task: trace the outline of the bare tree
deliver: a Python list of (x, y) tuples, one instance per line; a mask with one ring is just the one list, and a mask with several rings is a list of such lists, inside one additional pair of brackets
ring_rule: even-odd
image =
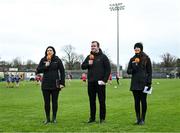
[(21, 57), (16, 57), (16, 58), (12, 60), (12, 64), (10, 64), (14, 67), (20, 68), (22, 66), (22, 62), (20, 58)]
[(166, 67), (172, 67), (176, 66), (176, 62), (177, 58), (169, 53), (166, 53), (162, 55), (161, 56), (162, 59), (161, 66)]
[(28, 59), (26, 63), (26, 68), (29, 69), (35, 69), (37, 65), (35, 62), (29, 59)]
[(175, 66), (180, 67), (180, 58), (178, 58), (176, 62), (177, 65)]
[[(176, 65), (178, 73), (180, 74), (180, 58), (178, 58), (176, 62)], [(179, 74), (179, 76), (180, 76), (180, 75)]]
[(82, 64), (85, 58), (84, 57), (81, 53), (79, 56), (79, 60), (81, 64)]
[(81, 57), (82, 59), (81, 55), (76, 54), (75, 52), (75, 48), (71, 45), (65, 45), (63, 48), (64, 53), (65, 51), (65, 55), (66, 56), (62, 57), (63, 62), (64, 61), (66, 69), (71, 70), (75, 69), (75, 65), (80, 63), (77, 62), (80, 62)]

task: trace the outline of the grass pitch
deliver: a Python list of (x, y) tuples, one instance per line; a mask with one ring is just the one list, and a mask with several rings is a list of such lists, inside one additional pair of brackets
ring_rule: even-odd
[(148, 106), (145, 125), (141, 126), (134, 125), (135, 117), (133, 97), (129, 90), (130, 80), (126, 79), (120, 80), (121, 84), (116, 88), (116, 83), (117, 82), (113, 81), (112, 85), (107, 85), (106, 92), (106, 99), (107, 113), (106, 122), (102, 124), (99, 123), (99, 104), (97, 98), (97, 104), (96, 123), (91, 124), (87, 124), (89, 116), (89, 104), (87, 92), (87, 85), (82, 83), (82, 81), (78, 80), (72, 80), (70, 84), (66, 83), (66, 87), (60, 92), (59, 99), (59, 107), (57, 115), (57, 119), (58, 123), (56, 124), (43, 125), (43, 121), (45, 118), (43, 103), (43, 99), (40, 87), (36, 82), (21, 82), (19, 88), (7, 88), (5, 82), (0, 82), (0, 131), (3, 132), (180, 132), (180, 79), (157, 79), (153, 80), (153, 91), (151, 95), (148, 95)]

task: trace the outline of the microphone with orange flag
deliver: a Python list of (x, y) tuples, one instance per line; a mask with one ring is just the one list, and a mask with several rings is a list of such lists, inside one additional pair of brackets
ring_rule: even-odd
[(90, 60), (94, 60), (94, 55), (92, 54), (90, 54), (89, 57)]
[(48, 54), (46, 58), (47, 58), (47, 61), (51, 61), (52, 55), (50, 54)]
[(94, 56), (95, 55), (91, 54), (89, 56), (89, 64), (92, 65), (94, 60)]

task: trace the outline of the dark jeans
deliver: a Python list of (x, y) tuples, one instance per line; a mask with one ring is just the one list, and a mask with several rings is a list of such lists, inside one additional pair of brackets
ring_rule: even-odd
[(106, 107), (105, 98), (106, 100), (105, 90), (106, 86), (104, 85), (98, 85), (98, 82), (88, 82), (88, 91), (90, 106), (90, 119), (95, 120), (96, 112), (96, 94), (98, 94), (98, 96), (100, 107), (100, 118), (101, 120), (105, 120), (106, 112)]
[[(147, 107), (147, 99), (146, 101), (147, 97), (147, 94), (142, 92), (143, 91), (131, 91), (133, 92), (135, 107), (135, 109), (137, 120), (145, 120), (145, 118)], [(141, 112), (140, 107), (140, 102), (142, 106), (142, 114), (140, 114), (140, 110)]]
[(44, 90), (46, 89), (42, 90), (43, 95), (44, 99), (44, 107), (46, 115), (47, 120), (50, 120), (50, 103), (52, 100), (52, 106), (53, 116), (53, 120), (56, 119), (56, 116), (58, 108), (58, 99), (59, 91), (58, 89), (54, 90)]

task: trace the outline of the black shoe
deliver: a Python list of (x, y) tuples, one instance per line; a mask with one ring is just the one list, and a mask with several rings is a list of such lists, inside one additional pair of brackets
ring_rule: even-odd
[(138, 124), (142, 121), (140, 120), (136, 120), (134, 124), (135, 125), (140, 125)]
[(143, 121), (142, 119), (139, 123), (139, 125), (144, 125), (145, 123), (144, 119)]
[(53, 121), (52, 119), (52, 123), (56, 124), (57, 122), (55, 118)]
[(93, 119), (88, 119), (90, 120), (86, 123), (92, 123), (96, 121)]
[(46, 120), (42, 123), (45, 125), (49, 124), (50, 122), (50, 120)]
[(100, 123), (105, 123), (105, 119), (100, 119)]

